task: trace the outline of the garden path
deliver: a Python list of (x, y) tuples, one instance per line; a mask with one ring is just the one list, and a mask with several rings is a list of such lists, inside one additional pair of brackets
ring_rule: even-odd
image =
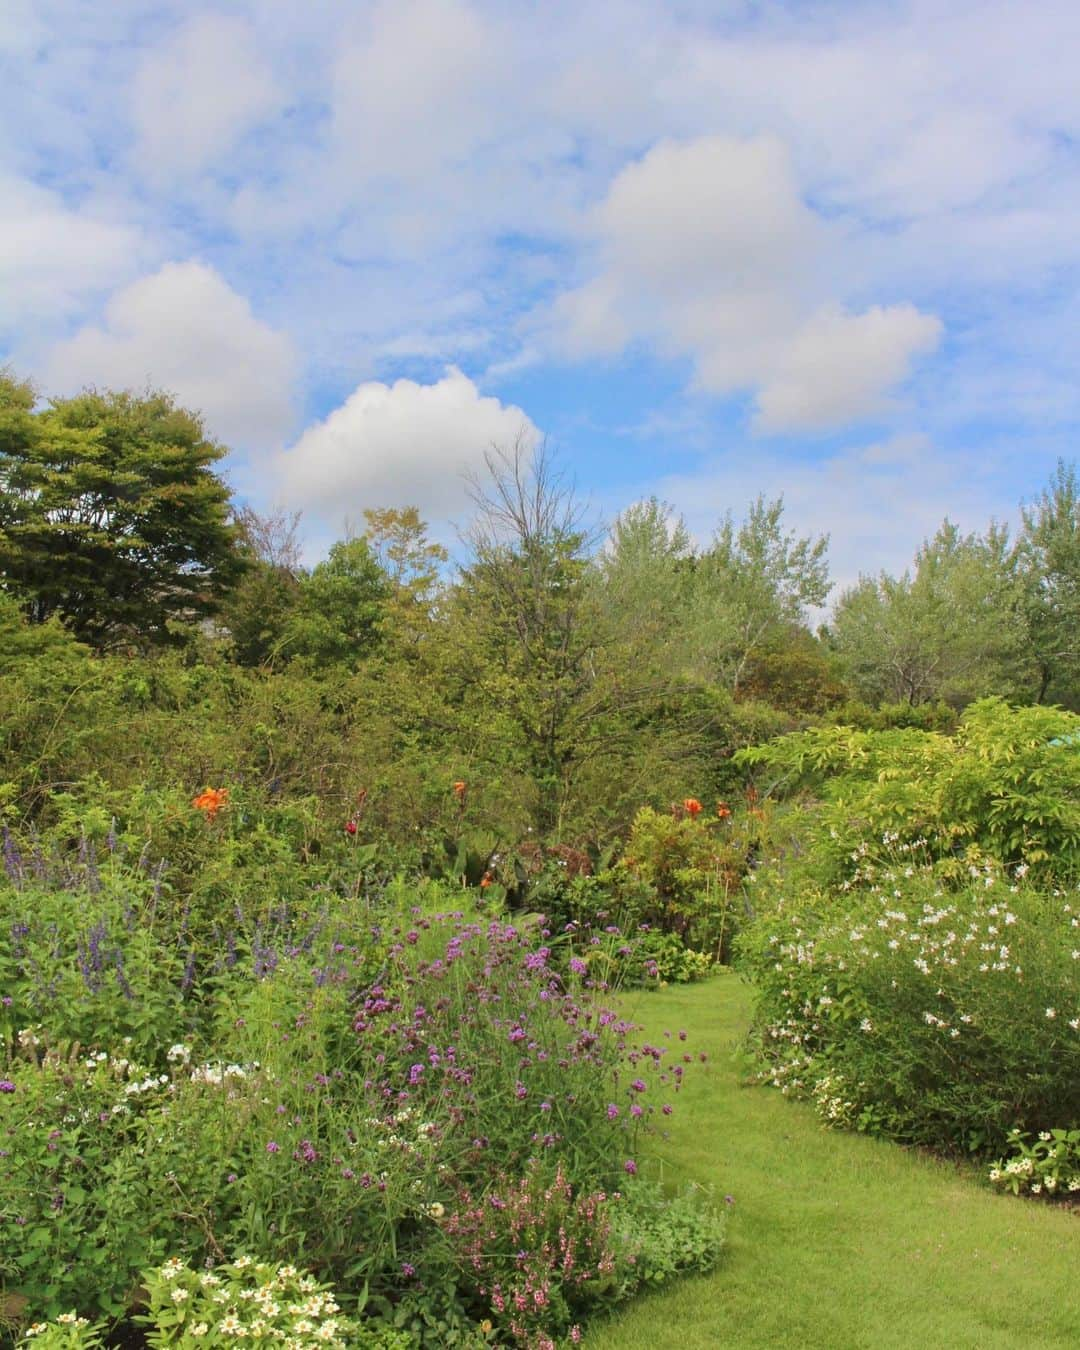
[(665, 1029), (688, 1028), (690, 1049), (708, 1051), (709, 1065), (694, 1065), (671, 1120), (671, 1138), (657, 1148), (665, 1181), (696, 1181), (730, 1197), (727, 1251), (714, 1274), (682, 1282), (634, 1302), (585, 1337), (589, 1350), (713, 1350), (720, 1347), (768, 1347), (816, 1350), (1076, 1350), (1080, 1345), (1080, 1210), (1068, 1211), (992, 1193), (974, 1171), (910, 1152), (890, 1143), (824, 1129), (809, 1105), (787, 1100), (773, 1089), (741, 1086), (732, 1054), (748, 1024), (752, 993), (738, 977), (726, 970), (711, 981), (626, 998), (630, 1012), (656, 1044)]

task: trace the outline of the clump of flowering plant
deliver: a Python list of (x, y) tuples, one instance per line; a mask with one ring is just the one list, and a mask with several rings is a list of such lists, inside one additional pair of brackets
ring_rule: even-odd
[(1049, 1118), (1070, 1127), (1080, 1118), (1080, 895), (1076, 892), (1045, 893), (1025, 881), (1022, 865), (1008, 872), (992, 862), (972, 866), (965, 887), (947, 891), (933, 867), (910, 846), (890, 838), (898, 853), (890, 865), (876, 867), (857, 892), (778, 903), (776, 912), (760, 918), (742, 940), (742, 958), (759, 988), (754, 1040), (761, 1078), (793, 1096), (812, 1096), (827, 1122), (934, 1148), (986, 1153), (1003, 1147), (1011, 1129), (1033, 1130)]
[(483, 1306), (488, 1319), (508, 1336), (508, 1344), (542, 1350), (555, 1345), (552, 1335), (581, 1336), (575, 1318), (614, 1292), (618, 1282), (618, 1254), (612, 1238), (611, 1207), (620, 1197), (600, 1191), (575, 1191), (561, 1161), (552, 1172), (534, 1161), (520, 1178), (497, 1173), (486, 1193), (460, 1189), (455, 1208), (444, 1223), (444, 1231), (458, 1258), (462, 1286)]
[(1080, 1195), (1080, 1129), (1056, 1129), (1041, 1131), (1034, 1137), (1015, 1129), (1007, 1138), (1012, 1157), (998, 1159), (989, 1169), (989, 1179), (994, 1185), (1015, 1195), (1023, 1192), (1048, 1198), (1072, 1198)]
[(103, 1345), (103, 1323), (92, 1321), (71, 1311), (59, 1315), (51, 1322), (36, 1322), (26, 1327), (17, 1343), (19, 1347), (32, 1347), (36, 1350), (96, 1350)]
[(239, 1338), (250, 1344), (322, 1345), (339, 1350), (361, 1346), (392, 1346), (395, 1342), (376, 1331), (370, 1332), (342, 1312), (330, 1288), (290, 1264), (269, 1264), (241, 1255), (210, 1270), (196, 1270), (174, 1257), (144, 1276), (149, 1310), (137, 1319), (146, 1329), (147, 1343), (152, 1347), (175, 1346), (182, 1347), (231, 1345)]

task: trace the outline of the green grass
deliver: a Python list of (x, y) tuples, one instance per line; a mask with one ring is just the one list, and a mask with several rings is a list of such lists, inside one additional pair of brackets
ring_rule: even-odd
[(739, 978), (727, 973), (713, 981), (643, 995), (629, 1005), (656, 1042), (665, 1028), (689, 1028), (691, 1048), (709, 1052), (709, 1066), (695, 1065), (677, 1102), (669, 1140), (659, 1147), (666, 1182), (694, 1180), (731, 1197), (726, 1253), (715, 1272), (635, 1301), (585, 1337), (590, 1350), (672, 1347), (763, 1347), (982, 1350), (1080, 1347), (1080, 1214), (992, 1193), (972, 1172), (862, 1136), (824, 1130), (810, 1107), (784, 1098), (774, 1089), (741, 1086), (732, 1054), (748, 1022), (751, 994)]

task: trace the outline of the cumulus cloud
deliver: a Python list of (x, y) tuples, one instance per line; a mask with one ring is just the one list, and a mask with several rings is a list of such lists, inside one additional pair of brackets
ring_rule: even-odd
[(173, 262), (121, 289), (108, 300), (102, 326), (87, 326), (52, 350), (44, 371), (44, 383), (51, 392), (67, 392), (86, 384), (140, 388), (148, 384), (172, 391), (183, 405), (203, 414), (210, 435), (236, 447), (265, 448), (281, 445), (293, 421), (291, 398), (296, 359), (289, 339), (257, 318), (246, 299), (235, 292), (213, 268), (197, 262)]
[(466, 499), (464, 475), (483, 466), (483, 453), (494, 445), (507, 446), (520, 436), (535, 444), (539, 433), (522, 409), (482, 395), (472, 380), (454, 367), (435, 383), (426, 385), (402, 378), (391, 384), (374, 381), (361, 384), (344, 403), (323, 420), (308, 428), (294, 445), (277, 459), (276, 474), (279, 499), (304, 509), (339, 527), (345, 519), (356, 520), (365, 508), (416, 505), (429, 520), (444, 522), (462, 508)]
[(31, 326), (39, 331), (79, 310), (93, 294), (109, 289), (132, 271), (142, 251), (142, 240), (134, 227), (68, 207), (58, 195), (16, 176), (0, 175), (0, 334), (13, 332), (19, 325)]
[(143, 173), (156, 180), (195, 173), (206, 164), (223, 156), (240, 136), (272, 112), (280, 101), (271, 72), (261, 53), (252, 27), (242, 19), (220, 14), (204, 14), (191, 19), (143, 57), (132, 85), (132, 118), (136, 137), (135, 158)]
[(555, 329), (577, 354), (613, 354), (636, 338), (654, 341), (666, 354), (691, 358), (697, 386), (710, 393), (756, 392), (758, 426), (765, 431), (836, 426), (878, 410), (890, 389), (906, 376), (913, 359), (937, 346), (942, 324), (905, 303), (852, 314), (820, 297), (821, 277), (832, 242), (828, 227), (801, 199), (788, 150), (778, 139), (764, 136), (745, 140), (709, 135), (686, 143), (664, 142), (619, 173), (590, 221), (598, 243), (599, 270), (593, 278), (555, 303)]
[(825, 427), (881, 411), (885, 392), (906, 378), (914, 358), (937, 347), (943, 328), (938, 318), (923, 314), (910, 304), (883, 307), (876, 306), (859, 315), (850, 315), (837, 308), (826, 308), (813, 315), (780, 351), (776, 364), (758, 391), (756, 424), (763, 430), (783, 430), (801, 427)]

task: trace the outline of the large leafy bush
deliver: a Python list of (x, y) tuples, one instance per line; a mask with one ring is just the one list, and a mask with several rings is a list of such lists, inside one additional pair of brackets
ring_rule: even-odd
[(963, 876), (967, 850), (1010, 864), (1026, 864), (1043, 877), (1070, 876), (1080, 870), (1080, 716), (1049, 707), (1012, 708), (1000, 699), (985, 699), (968, 707), (954, 735), (911, 728), (865, 731), (843, 726), (817, 727), (741, 752), (737, 757), (777, 794), (812, 793), (819, 801), (806, 818), (806, 839), (812, 876), (826, 884), (841, 883), (896, 844), (919, 841), (944, 875)]

